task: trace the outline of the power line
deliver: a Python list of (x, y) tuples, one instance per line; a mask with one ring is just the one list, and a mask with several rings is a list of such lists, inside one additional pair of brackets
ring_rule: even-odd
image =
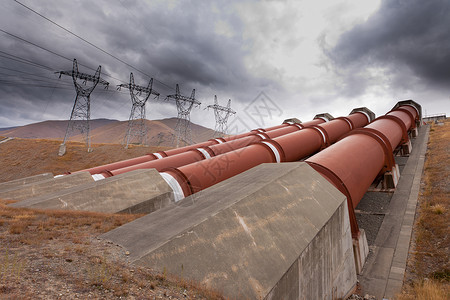
[[(67, 60), (71, 61), (71, 59), (66, 57), (51, 50), (47, 49), (32, 42), (22, 38), (14, 34), (8, 32), (2, 29), (0, 29), (0, 31), (4, 33), (22, 41), (23, 42), (30, 44), (43, 50), (51, 53), (57, 56)], [(90, 67), (84, 66), (88, 68)]]
[[(47, 66), (34, 62), (31, 61), (8, 53), (0, 50), (0, 53), (6, 54), (7, 56), (3, 55), (0, 54), (0, 57), (6, 58), (12, 60), (17, 61), (22, 63), (31, 65), (37, 67), (52, 71), (52, 72), (55, 70)], [(11, 57), (8, 57), (8, 56), (11, 56)]]
[[(68, 29), (50, 19), (31, 8), (20, 2), (16, 0), (14, 0), (15, 2), (34, 13), (43, 18), (54, 25), (74, 36), (80, 39), (86, 43), (100, 51), (117, 60), (131, 68), (139, 72), (144, 75), (148, 76), (149, 78), (154, 77), (137, 68), (121, 59), (96, 45), (92, 43), (80, 36)], [(161, 84), (171, 89), (173, 89), (174, 88), (156, 79), (155, 80), (157, 81)]]
[[(29, 41), (14, 34), (8, 32), (2, 29), (0, 29), (0, 31), (6, 34), (22, 41), (23, 42), (30, 44), (43, 50), (62, 58), (68, 60), (68, 61), (72, 61), (73, 60), (63, 55), (57, 53), (53, 51), (39, 45), (33, 42)], [(119, 81), (124, 82), (123, 80), (116, 78), (108, 74), (104, 73), (103, 72), (104, 75), (112, 78)], [(94, 71), (96, 71), (96, 69), (95, 69), (83, 64), (79, 64), (82, 66)]]
[(1, 83), (4, 85), (13, 85), (17, 86), (24, 85), (28, 87), (32, 87), (49, 88), (54, 88), (68, 90), (72, 90), (68, 88), (54, 86), (38, 85), (24, 83), (12, 81), (5, 81), (0, 79), (0, 83)]

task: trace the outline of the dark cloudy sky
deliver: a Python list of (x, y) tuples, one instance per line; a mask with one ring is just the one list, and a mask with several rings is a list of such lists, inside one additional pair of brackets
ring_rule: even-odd
[(143, 1), (113, 0), (95, 1), (19, 0), (25, 5), (93, 44), (96, 48), (60, 28), (13, 0), (0, 1), (0, 128), (27, 124), (44, 120), (69, 118), (76, 92), (69, 76), (59, 78), (55, 71), (71, 70), (73, 57), (79, 61), (79, 71), (93, 74), (98, 65), (102, 65), (102, 78), (110, 82), (109, 91), (98, 86), (91, 95), (91, 118), (128, 119), (131, 106), (130, 97), (126, 90), (116, 91), (117, 84), (127, 83), (132, 71), (137, 84), (147, 85), (151, 75), (155, 80), (154, 88), (162, 95), (159, 101), (152, 99), (147, 105), (147, 118), (156, 119), (177, 116), (175, 104), (164, 102), (165, 95), (174, 93), (175, 84), (180, 84), (182, 94), (189, 95), (194, 87), (202, 106), (192, 111), (191, 120), (205, 126), (214, 127), (214, 113), (203, 109), (213, 102), (215, 93), (223, 106), (230, 97), (233, 108), (238, 111), (237, 119), (251, 127), (276, 125), (289, 116), (308, 121), (317, 113), (328, 112), (335, 116), (347, 115), (354, 107), (366, 106), (378, 115), (385, 113), (393, 107), (398, 100), (413, 99), (422, 105), (424, 114), (450, 113), (450, 0), (319, 1), (315, 0), (295, 1)]

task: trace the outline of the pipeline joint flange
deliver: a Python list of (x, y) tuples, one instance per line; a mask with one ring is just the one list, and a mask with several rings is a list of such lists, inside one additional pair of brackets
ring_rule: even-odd
[[(411, 129), (417, 127), (416, 125), (416, 121), (417, 121), (413, 114), (407, 109), (406, 109), (405, 105), (399, 107), (395, 110), (397, 110), (407, 113), (408, 115), (411, 119)], [(413, 108), (415, 109), (414, 106)]]
[(310, 125), (312, 126), (308, 126), (305, 128), (310, 128), (315, 130), (319, 132), (319, 133), (322, 137), (322, 145), (320, 150), (321, 150), (328, 147), (331, 143), (330, 142), (329, 136), (327, 132), (324, 128), (317, 125)]
[(176, 168), (171, 167), (171, 168), (162, 169), (160, 173), (166, 173), (173, 177), (181, 188), (184, 197), (190, 196), (190, 195), (194, 194), (194, 190), (189, 180), (185, 175), (185, 174)]
[(342, 120), (346, 121), (350, 128), (350, 130), (353, 130), (355, 127), (354, 123), (348, 118), (346, 117), (337, 117), (339, 118), (335, 118), (335, 120)]
[(153, 156), (156, 159), (160, 159), (168, 156), (164, 151), (160, 151), (155, 153), (149, 153), (145, 155)]
[(345, 184), (333, 171), (322, 165), (317, 163), (306, 160), (305, 162), (309, 165), (316, 171), (319, 173), (332, 184), (342, 193), (346, 196), (347, 200), (347, 205), (349, 213), (350, 225), (353, 239), (359, 235), (359, 229), (356, 218), (354, 207), (356, 207), (357, 203), (353, 203), (353, 199), (350, 192)]
[[(402, 138), (400, 142), (400, 144), (403, 144), (408, 142), (409, 141), (408, 130), (406, 127), (406, 126), (403, 121), (399, 118), (395, 116), (391, 115), (385, 115), (377, 118), (376, 120), (383, 119), (387, 119), (391, 120), (395, 122), (401, 127), (402, 133)], [(394, 148), (393, 150), (395, 150)]]
[(351, 135), (358, 134), (363, 134), (373, 138), (379, 143), (382, 148), (385, 155), (385, 159), (384, 166), (380, 173), (382, 174), (388, 171), (392, 171), (396, 164), (395, 161), (392, 148), (389, 141), (387, 137), (379, 131), (371, 128), (357, 128), (345, 135), (342, 139)]
[(364, 114), (367, 118), (368, 119), (368, 123), (371, 123), (375, 118), (375, 113), (374, 113), (369, 109), (366, 107), (359, 107), (361, 108), (356, 108), (351, 111), (350, 114), (350, 115), (356, 113), (360, 113)]
[(298, 128), (298, 130), (300, 130), (305, 128), (307, 127), (299, 123), (288, 123), (288, 126), (292, 126)]
[(215, 144), (219, 144), (224, 143), (227, 141), (223, 138), (219, 137), (220, 138), (216, 138), (208, 140), (208, 141), (215, 142)]
[(256, 144), (264, 147), (270, 150), (270, 152), (273, 156), (273, 161), (278, 163), (286, 161), (285, 154), (283, 149), (279, 143), (271, 139), (266, 139), (252, 144)]

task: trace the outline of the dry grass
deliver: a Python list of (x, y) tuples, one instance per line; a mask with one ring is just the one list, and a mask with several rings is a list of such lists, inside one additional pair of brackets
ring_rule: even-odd
[(419, 198), (419, 204), (414, 231), (415, 241), (412, 246), (407, 268), (409, 274), (405, 281), (404, 292), (398, 299), (450, 299), (450, 262), (449, 258), (450, 248), (450, 228), (449, 224), (450, 214), (450, 120), (446, 119), (444, 125), (432, 125), (429, 139), (421, 191)]
[(426, 280), (424, 281), (415, 283), (406, 293), (406, 291), (396, 297), (397, 300), (448, 300), (450, 297), (450, 289), (448, 285), (444, 285), (439, 282), (431, 280)]
[(57, 155), (61, 141), (37, 139), (24, 139), (16, 138), (0, 145), (0, 182), (2, 182), (34, 175), (50, 172), (56, 175), (88, 168), (144, 155), (150, 153), (170, 149), (166, 147), (154, 147), (132, 146), (128, 149), (124, 149), (123, 145), (113, 144), (97, 144), (93, 145), (93, 152), (87, 153), (86, 145), (82, 143), (70, 142), (67, 145), (67, 153), (61, 157)]
[(127, 260), (127, 255), (122, 248), (96, 238), (100, 234), (137, 218), (142, 215), (92, 213), (86, 212), (38, 210), (22, 208), (13, 208), (5, 205), (6, 201), (0, 199), (0, 299), (10, 299), (61, 298), (65, 299), (82, 298), (110, 299), (130, 296), (140, 299), (166, 298), (177, 299), (193, 298), (198, 299), (224, 299), (216, 292), (208, 289), (199, 284), (164, 274), (158, 274), (149, 269), (131, 265)]

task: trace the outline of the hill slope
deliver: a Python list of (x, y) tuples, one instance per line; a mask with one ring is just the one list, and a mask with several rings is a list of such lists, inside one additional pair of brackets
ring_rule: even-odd
[[(63, 139), (65, 134), (66, 129), (68, 124), (68, 120), (49, 120), (47, 121), (39, 122), (17, 127), (0, 130), (1, 135), (7, 137), (30, 138), (53, 139)], [(91, 120), (90, 124), (91, 130), (104, 126), (110, 123), (117, 122), (117, 120), (103, 119), (94, 119), (96, 120)]]
[[(67, 121), (47, 121), (31, 124), (10, 129), (0, 130), (1, 135), (7, 137), (29, 138), (38, 139), (52, 139), (63, 140), (68, 122)], [(104, 119), (96, 119), (90, 121), (91, 139), (91, 143), (109, 143), (118, 144), (123, 143), (128, 126), (128, 121), (123, 121)], [(175, 133), (174, 130), (177, 122), (177, 118), (168, 118), (160, 120), (145, 120), (148, 129), (147, 142), (149, 146), (172, 146), (173, 137)], [(205, 141), (213, 137), (214, 130), (192, 123), (191, 124), (192, 138), (194, 143)], [(83, 135), (79, 134), (75, 131), (75, 135), (70, 137), (69, 141), (83, 142), (84, 138)], [(133, 140), (130, 142), (137, 142), (137, 140)]]

